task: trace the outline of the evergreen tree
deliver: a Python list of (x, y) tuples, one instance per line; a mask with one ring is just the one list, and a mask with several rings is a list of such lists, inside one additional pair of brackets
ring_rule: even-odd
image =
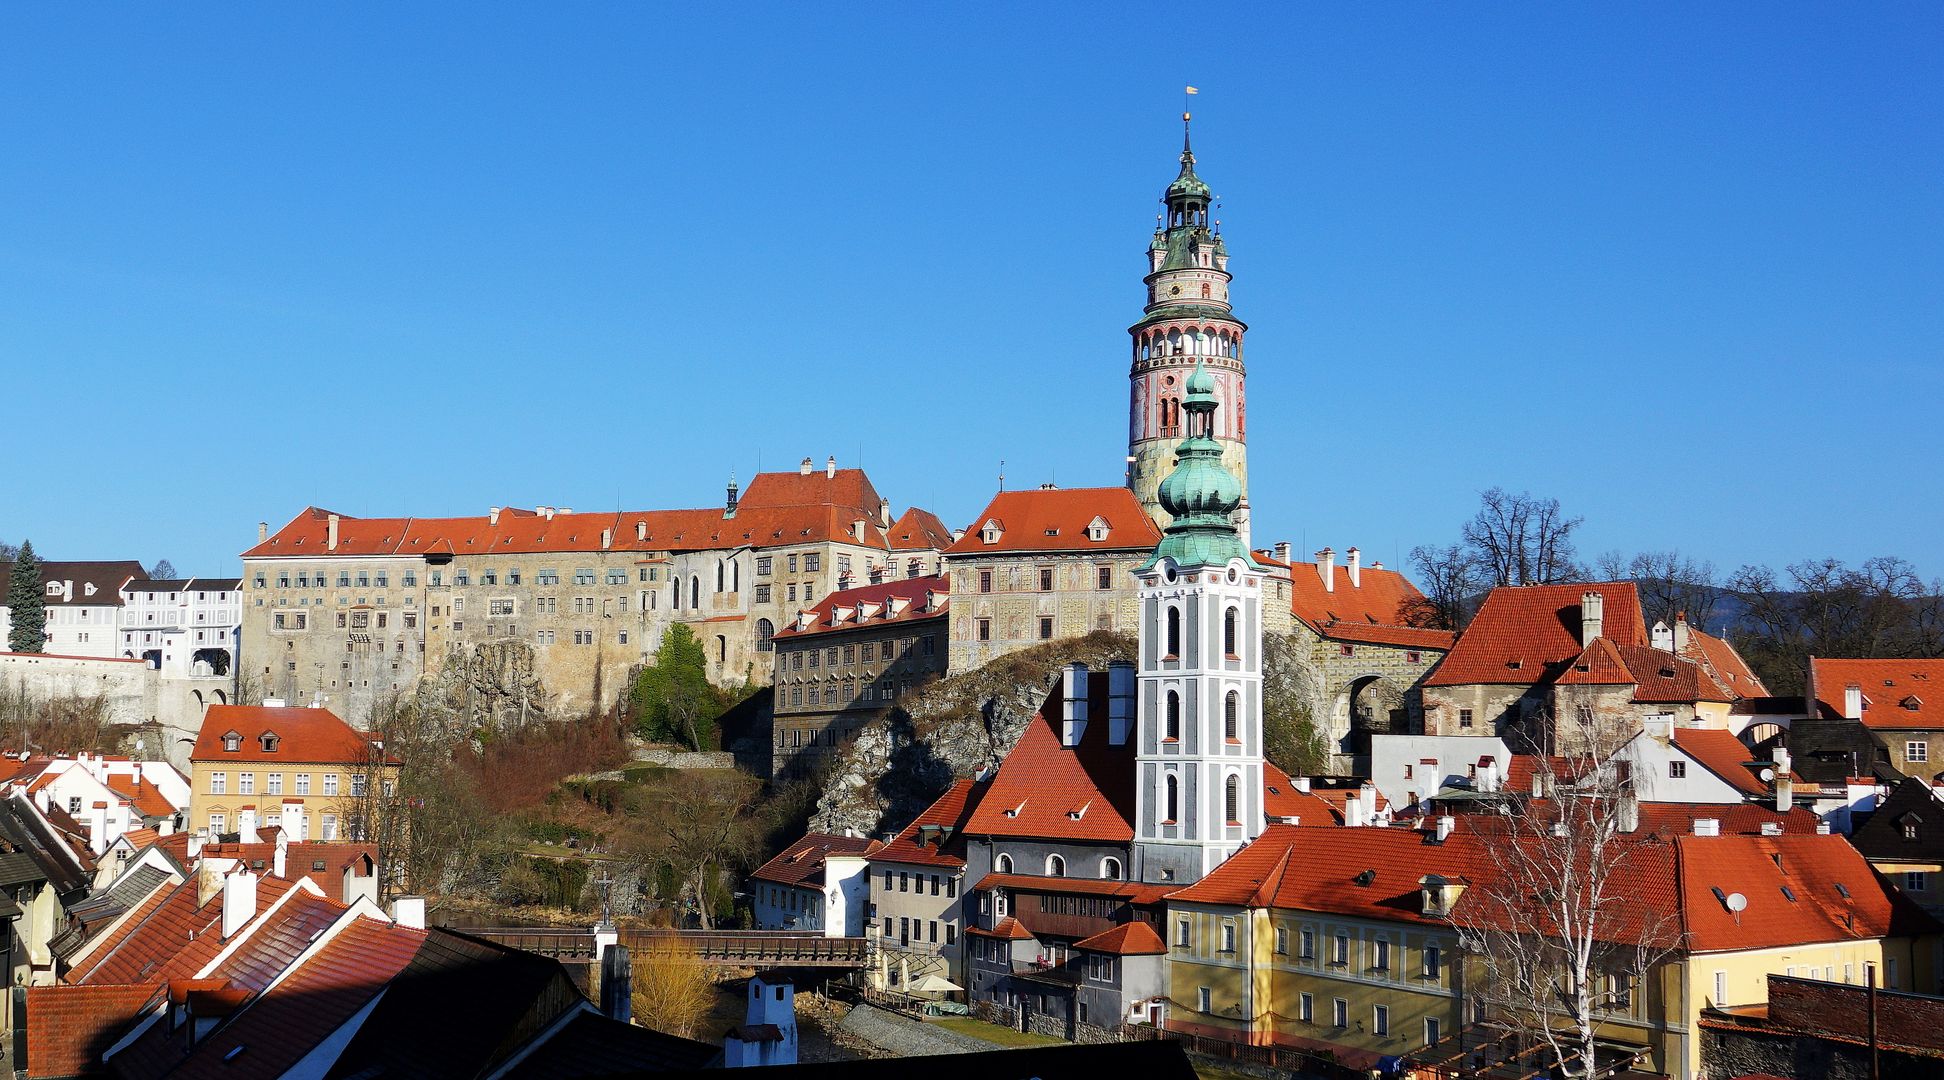
[(703, 645), (686, 625), (677, 624), (665, 631), (653, 663), (641, 670), (631, 690), (631, 704), (637, 733), (646, 739), (682, 743), (695, 750), (715, 749), (714, 721), (725, 703), (708, 679), (706, 655)]
[(9, 650), (16, 653), (38, 653), (43, 651), (45, 643), (45, 598), (42, 588), (40, 562), (35, 555), (30, 541), (23, 542), (13, 562), (7, 595), (11, 619)]

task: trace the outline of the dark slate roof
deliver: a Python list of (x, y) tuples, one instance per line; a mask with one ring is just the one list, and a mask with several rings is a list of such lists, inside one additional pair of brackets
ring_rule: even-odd
[[(1903, 781), (1851, 835), (1852, 844), (1868, 859), (1885, 861), (1944, 862), (1944, 801), (1933, 795), (1927, 781), (1909, 777)], [(1905, 825), (1915, 825), (1916, 839), (1905, 839)]]
[(13, 851), (30, 855), (44, 877), (65, 901), (85, 895), (90, 883), (88, 869), (77, 854), (62, 841), (43, 818), (36, 813), (25, 794), (17, 793), (0, 801), (0, 839)]
[(1794, 720), (1785, 739), (1792, 758), (1792, 770), (1807, 781), (1819, 784), (1840, 785), (1853, 775), (1898, 781), (1902, 775), (1891, 766), (1887, 747), (1882, 737), (1855, 720), (1834, 719), (1830, 720)]
[(610, 1019), (591, 1007), (583, 1008), (503, 1076), (502, 1080), (576, 1080), (642, 1071), (660, 1072), (705, 1069), (722, 1053), (717, 1046), (685, 1039)]
[(241, 590), (242, 578), (191, 578), (183, 579), (150, 579), (131, 582), (123, 591), (130, 592), (159, 593), (203, 591), (210, 592), (236, 592)]
[[(917, 1072), (929, 1080), (1023, 1080), (1031, 1076), (1046, 1080), (1097, 1080), (1104, 1076), (1140, 1077), (1144, 1080), (1195, 1080), (1196, 1074), (1180, 1043), (1171, 1039), (1088, 1045), (1064, 1044), (974, 1053), (931, 1055), (918, 1060), (899, 1058), (822, 1062), (801, 1062), (795, 1065), (761, 1069), (761, 1076), (792, 1080), (909, 1080)], [(699, 1080), (722, 1077), (719, 1071), (657, 1072), (648, 1067), (609, 1074), (615, 1077), (693, 1077)]]
[[(147, 579), (146, 570), (137, 562), (129, 560), (96, 562), (44, 562), (39, 566), (43, 587), (51, 581), (73, 581), (74, 587), (71, 598), (65, 594), (46, 597), (48, 605), (122, 606), (121, 588), (132, 579)], [(0, 560), (0, 598), (5, 596), (12, 570), (12, 562)], [(93, 596), (87, 595), (84, 586), (91, 583), (97, 588)]]
[(47, 876), (33, 855), (28, 852), (23, 851), (0, 854), (0, 888), (46, 880)]
[(145, 862), (106, 888), (69, 908), (69, 914), (85, 923), (106, 921), (136, 906), (158, 887), (171, 879), (168, 872)]

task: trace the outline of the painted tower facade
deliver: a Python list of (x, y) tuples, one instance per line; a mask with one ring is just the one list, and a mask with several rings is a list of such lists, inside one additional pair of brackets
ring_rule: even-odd
[(1191, 371), (1201, 366), (1213, 381), (1216, 410), (1212, 437), (1220, 447), (1222, 464), (1239, 485), (1242, 496), (1233, 518), (1245, 549), (1249, 541), (1243, 335), (1247, 326), (1233, 315), (1229, 300), (1228, 256), (1216, 222), (1211, 223), (1212, 189), (1197, 176), (1188, 130), (1189, 114), (1184, 113), (1184, 141), (1179, 174), (1162, 193), (1164, 208), (1148, 251), (1147, 300), (1143, 317), (1129, 329), (1132, 340), (1128, 482), (1138, 500), (1160, 527), (1169, 523), (1158, 497), (1159, 486), (1173, 465), (1177, 445), (1184, 435), (1185, 382)]
[(1175, 466), (1157, 487), (1156, 498), (1171, 522), (1150, 560), (1138, 569), (1141, 617), (1137, 674), (1137, 754), (1135, 858), (1141, 881), (1188, 883), (1199, 879), (1263, 831), (1262, 658), (1263, 571), (1250, 554), (1233, 520), (1242, 503), (1242, 484), (1224, 467), (1225, 447), (1216, 437), (1220, 383), (1206, 360), (1181, 378), (1185, 438), (1174, 447)]

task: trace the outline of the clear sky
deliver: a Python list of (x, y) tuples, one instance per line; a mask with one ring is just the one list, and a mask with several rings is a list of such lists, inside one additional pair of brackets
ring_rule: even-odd
[(1557, 496), (1586, 519), (1582, 551), (1676, 547), (1722, 565), (1897, 553), (1944, 575), (1944, 190), (1944, 5), (1619, 5), (934, 5), (7, 5), (0, 14), (0, 539), (31, 537), (48, 557), (171, 559), (183, 573), (237, 572), (237, 552), (311, 503), (356, 515), (483, 513), (492, 504), (643, 508), (714, 505), (727, 478), (829, 456), (865, 466), (885, 496), (967, 525), (1006, 472), (1009, 486), (1121, 482), (1129, 347), (1157, 195), (1175, 171), (1183, 84), (1194, 83), (1198, 161), (1220, 196), (1251, 383), (1251, 491), (1258, 541), (1360, 547), (1388, 563), (1414, 543), (1450, 539), (1489, 485)]

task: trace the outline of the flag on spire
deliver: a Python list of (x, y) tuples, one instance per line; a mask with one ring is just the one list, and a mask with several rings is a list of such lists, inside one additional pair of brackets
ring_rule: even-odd
[(1187, 86), (1184, 91), (1190, 95), (1196, 95), (1199, 93), (1198, 88), (1191, 86)]

